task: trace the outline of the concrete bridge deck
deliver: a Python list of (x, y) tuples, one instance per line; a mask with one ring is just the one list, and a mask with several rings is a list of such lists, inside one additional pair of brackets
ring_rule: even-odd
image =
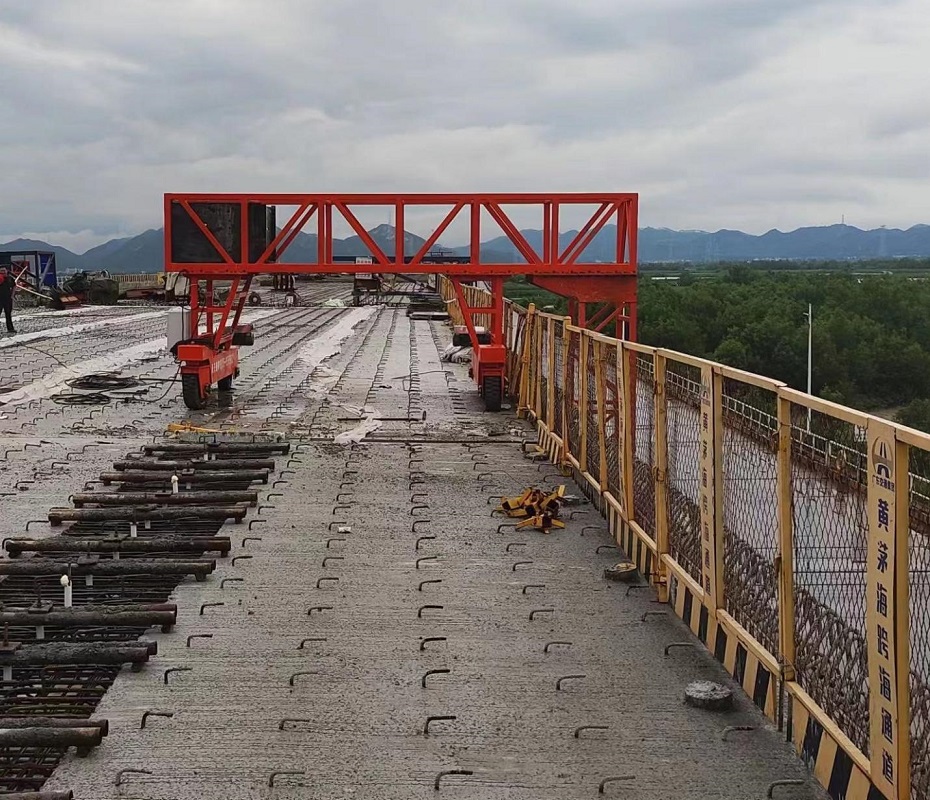
[[(631, 592), (602, 578), (603, 569), (618, 560), (605, 522), (591, 506), (582, 506), (564, 530), (548, 535), (499, 527), (488, 500), (538, 482), (558, 483), (556, 470), (525, 457), (516, 441), (534, 432), (511, 414), (484, 414), (464, 366), (441, 363), (449, 329), (439, 323), (412, 320), (393, 309), (278, 309), (256, 320), (256, 346), (246, 354), (233, 405), (212, 407), (191, 422), (240, 430), (279, 430), (307, 443), (293, 457), (281, 485), (263, 487), (261, 504), (242, 525), (225, 525), (237, 562), (225, 558), (206, 583), (182, 582), (172, 596), (180, 611), (174, 632), (146, 636), (158, 641), (158, 654), (140, 673), (121, 672), (94, 715), (110, 719), (110, 736), (86, 758), (66, 756), (44, 789), (73, 789), (77, 798), (525, 798), (590, 798), (609, 776), (604, 796), (639, 798), (762, 798), (773, 780), (802, 779), (805, 785), (779, 791), (783, 798), (825, 797), (791, 748), (711, 656), (699, 647), (662, 652), (669, 642), (698, 642), (651, 590)], [(42, 416), (54, 408), (35, 386), (33, 404), (7, 409), (6, 437), (17, 443), (43, 439), (54, 444), (12, 455), (4, 464), (7, 485), (51, 458), (45, 451), (98, 444), (69, 459), (67, 469), (2, 499), (7, 535), (17, 534), (118, 458), (187, 416), (173, 384), (162, 401), (145, 407), (110, 404), (89, 420), (83, 408)], [(704, 679), (728, 683), (737, 693), (735, 710), (720, 715), (683, 704), (685, 685)], [(175, 365), (161, 354), (144, 363), (117, 354), (140, 343), (127, 336), (100, 338), (126, 372), (171, 378)], [(365, 407), (388, 420), (359, 444), (332, 441), (356, 425), (346, 420)], [(62, 336), (43, 340), (65, 364), (79, 361), (79, 342)], [(173, 713), (139, 727), (145, 710)], [(450, 775), (434, 788), (438, 773), (464, 769), (469, 775)], [(14, 345), (0, 352), (2, 359), (25, 354)], [(47, 317), (33, 324), (44, 330), (59, 319)], [(730, 726), (752, 726), (752, 730), (723, 733)]]

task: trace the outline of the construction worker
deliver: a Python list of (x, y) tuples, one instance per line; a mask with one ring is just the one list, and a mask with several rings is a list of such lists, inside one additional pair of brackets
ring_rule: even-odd
[(7, 330), (10, 333), (15, 333), (12, 318), (13, 296), (16, 288), (14, 276), (7, 266), (0, 266), (0, 307), (5, 315)]

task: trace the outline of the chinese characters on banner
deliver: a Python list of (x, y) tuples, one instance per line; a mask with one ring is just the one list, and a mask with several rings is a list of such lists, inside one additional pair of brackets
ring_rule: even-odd
[(867, 492), (868, 528), (867, 598), (866, 615), (870, 696), (870, 741), (872, 782), (889, 798), (896, 797), (900, 770), (909, 766), (897, 763), (899, 735), (903, 735), (898, 726), (895, 627), (895, 433), (893, 427), (870, 419), (868, 430), (869, 471)]
[(713, 404), (713, 375), (711, 366), (703, 366), (701, 374), (701, 394), (699, 427), (700, 467), (699, 499), (700, 507), (702, 575), (705, 603), (708, 607), (715, 607), (716, 578), (715, 533), (714, 413)]

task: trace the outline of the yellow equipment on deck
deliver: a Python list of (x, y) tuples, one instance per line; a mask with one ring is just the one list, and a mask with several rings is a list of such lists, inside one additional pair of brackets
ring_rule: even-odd
[(502, 497), (498, 510), (512, 518), (524, 518), (521, 522), (516, 525), (517, 530), (533, 527), (547, 534), (554, 528), (561, 529), (565, 527), (564, 522), (558, 519), (565, 491), (565, 486), (561, 485), (554, 491), (548, 493), (541, 489), (533, 487), (528, 488), (522, 493), (515, 497)]

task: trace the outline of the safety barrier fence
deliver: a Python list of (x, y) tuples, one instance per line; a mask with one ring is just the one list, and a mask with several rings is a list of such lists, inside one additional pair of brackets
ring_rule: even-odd
[[(930, 790), (930, 436), (790, 389), (780, 382), (684, 354), (612, 338), (571, 325), (570, 319), (508, 304), (505, 336), (511, 351), (506, 379), (519, 411), (537, 422), (542, 449), (573, 473), (642, 572), (769, 717), (779, 725), (833, 797), (927, 800)], [(490, 305), (490, 297), (478, 289), (465, 292), (469, 306)], [(439, 282), (454, 321), (460, 321), (451, 293)]]
[(148, 273), (130, 274), (114, 273), (110, 276), (117, 281), (121, 288), (151, 288), (162, 287), (164, 284), (164, 273), (160, 272), (158, 273)]

